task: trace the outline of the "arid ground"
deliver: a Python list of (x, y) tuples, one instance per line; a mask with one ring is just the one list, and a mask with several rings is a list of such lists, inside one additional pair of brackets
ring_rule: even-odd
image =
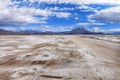
[(120, 80), (120, 35), (0, 35), (0, 80)]

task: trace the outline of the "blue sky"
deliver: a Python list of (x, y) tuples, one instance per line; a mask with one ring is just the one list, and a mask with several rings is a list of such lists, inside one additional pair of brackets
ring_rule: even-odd
[(65, 31), (73, 29), (80, 27), (86, 28), (88, 30), (96, 32), (111, 32), (120, 31), (120, 0), (0, 0), (0, 28), (14, 31), (27, 30), (46, 31), (57, 31), (57, 32), (61, 31)]

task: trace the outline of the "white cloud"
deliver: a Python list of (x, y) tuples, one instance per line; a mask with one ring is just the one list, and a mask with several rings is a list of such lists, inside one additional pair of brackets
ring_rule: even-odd
[[(46, 15), (47, 15), (47, 16), (51, 14), (51, 12), (49, 11), (43, 10), (32, 8), (23, 7), (17, 8), (13, 6), (14, 7), (10, 7), (10, 5), (16, 4), (16, 2), (13, 2), (9, 0), (3, 1), (5, 0), (0, 0), (0, 17), (1, 15), (0, 20), (0, 26), (14, 26), (26, 24), (31, 23), (39, 23), (37, 22), (41, 23), (45, 23), (45, 19), (47, 19)], [(36, 16), (39, 15), (46, 17), (46, 18), (39, 18), (39, 19), (34, 16)]]
[(62, 12), (55, 12), (52, 14), (59, 18), (68, 18), (71, 14), (72, 13)]
[[(92, 11), (96, 12), (98, 11), (97, 10), (91, 7), (83, 5), (81, 4), (120, 4), (120, 0), (22, 0), (24, 1), (20, 0), (16, 1), (8, 0), (0, 0), (0, 26), (9, 26), (7, 25), (11, 26), (14, 25), (14, 26), (27, 24), (32, 23), (39, 23), (43, 24), (47, 22), (46, 21), (49, 17), (50, 16), (56, 16), (58, 18), (69, 18), (71, 15), (71, 13), (67, 12), (57, 11), (58, 10), (73, 10), (76, 8), (60, 8), (56, 7), (52, 9), (43, 9), (45, 10), (38, 8), (34, 8), (33, 6), (31, 7), (22, 6), (18, 8), (18, 4), (21, 4), (22, 2), (26, 3), (31, 2), (30, 5), (33, 3), (37, 2), (41, 3), (44, 2), (51, 3), (55, 3), (60, 4), (58, 3), (63, 3), (68, 4), (66, 3), (80, 5), (80, 7), (79, 8), (84, 10), (85, 11), (91, 10)], [(107, 15), (108, 14), (107, 11), (111, 12), (109, 13), (110, 16), (114, 16), (113, 14), (117, 15), (118, 14), (120, 13), (119, 11), (120, 11), (119, 7), (117, 8), (109, 9), (101, 11), (99, 11), (97, 12), (99, 13), (94, 15), (95, 16), (99, 16), (98, 14), (100, 14), (104, 13), (105, 14), (103, 15)], [(114, 17), (109, 18), (107, 17), (106, 20), (110, 20), (111, 21), (116, 22), (120, 21), (120, 17), (116, 16), (115, 17), (116, 19), (112, 18)], [(83, 24), (83, 23), (79, 25), (103, 25), (101, 24), (97, 24), (99, 23), (95, 24), (91, 23), (87, 24), (85, 23)], [(9, 7), (12, 5), (14, 7)], [(42, 17), (37, 17), (35, 16), (40, 16)], [(52, 11), (52, 10), (56, 10), (56, 11)], [(105, 13), (103, 12), (107, 12)], [(103, 16), (105, 17), (106, 17), (106, 16)]]
[(84, 22), (76, 24), (79, 26), (86, 26), (84, 27), (91, 26), (102, 26), (106, 24), (104, 23), (91, 23), (87, 22)]
[(93, 8), (89, 6), (83, 4), (79, 4), (81, 5), (79, 6), (75, 9), (79, 9), (83, 12), (87, 12), (92, 11), (93, 12), (97, 12), (97, 9), (95, 8)]
[[(3, 1), (5, 0), (0, 0), (0, 26), (16, 26), (23, 25), (31, 23), (39, 23), (43, 24), (46, 23), (46, 19), (47, 20), (49, 16), (55, 16), (59, 18), (66, 18), (70, 16), (70, 13), (64, 12), (54, 12), (47, 9), (43, 9), (45, 10), (38, 8), (40, 9), (37, 9), (33, 7), (27, 7), (23, 6), (25, 7), (22, 6), (18, 8), (16, 6), (13, 5), (16, 4), (20, 2), (15, 2), (15, 1), (13, 2), (9, 0)], [(14, 6), (10, 7), (10, 5), (12, 5)], [(37, 16), (42, 16), (40, 17), (35, 17)], [(23, 1), (25, 2), (28, 0), (24, 1), (26, 0)], [(34, 3), (34, 0), (33, 1)]]
[[(49, 11), (43, 10), (32, 8), (24, 8), (26, 7), (22, 8), (12, 8), (14, 7), (10, 8), (2, 9), (0, 15), (1, 16), (0, 19), (0, 25), (4, 26), (5, 25), (20, 25), (30, 23), (45, 23), (45, 19), (47, 19), (47, 16), (51, 15), (51, 12)], [(35, 17), (33, 16), (38, 16), (39, 15), (44, 17), (40, 18)]]
[(48, 7), (49, 10), (58, 11), (66, 11), (71, 10), (75, 10), (75, 8), (71, 8), (63, 7), (65, 8), (60, 8), (56, 6), (55, 7), (49, 8)]
[(72, 29), (72, 27), (70, 26), (54, 26), (42, 25), (43, 26), (39, 27), (40, 30), (45, 31), (53, 31), (57, 32), (68, 31)]
[(96, 32), (104, 32), (106, 31), (98, 27), (93, 27), (91, 30), (91, 31)]
[(112, 32), (120, 32), (120, 28), (116, 28), (114, 29), (110, 29), (107, 31)]
[(105, 9), (99, 11), (95, 14), (91, 15), (88, 16), (89, 20), (90, 18), (94, 18), (100, 20), (104, 20), (109, 22), (113, 22), (120, 23), (120, 15), (119, 17), (120, 13), (120, 6), (116, 6), (118, 7), (113, 7)]
[(107, 33), (116, 32), (120, 32), (120, 28), (114, 28), (105, 30), (107, 29), (103, 29), (99, 27), (93, 27), (94, 28), (88, 30), (95, 32), (102, 32)]
[(22, 26), (14, 28), (16, 27), (4, 27), (0, 28), (1, 29), (5, 29), (5, 30), (18, 32), (19, 31), (27, 31), (25, 30), (29, 31), (27, 30), (34, 31), (38, 31), (42, 32), (49, 31), (60, 32), (65, 31), (69, 31), (75, 27), (71, 26), (52, 26), (46, 25), (43, 25), (39, 26), (33, 26), (35, 27), (31, 26), (28, 27)]
[(120, 0), (28, 0), (32, 3), (36, 2), (43, 3), (41, 2), (52, 3), (65, 3), (68, 4), (66, 3), (77, 4), (116, 4), (114, 5), (119, 4), (120, 4)]
[(79, 18), (77, 17), (75, 17), (75, 20), (79, 20)]

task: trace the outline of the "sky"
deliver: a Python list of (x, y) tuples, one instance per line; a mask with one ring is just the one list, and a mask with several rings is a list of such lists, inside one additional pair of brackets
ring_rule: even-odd
[(84, 28), (91, 31), (98, 32), (115, 32), (120, 31), (120, 0), (0, 0), (0, 29), (4, 29), (14, 31), (21, 31), (21, 30), (25, 31), (29, 30), (34, 31), (53, 31), (58, 32), (71, 30), (77, 28)]

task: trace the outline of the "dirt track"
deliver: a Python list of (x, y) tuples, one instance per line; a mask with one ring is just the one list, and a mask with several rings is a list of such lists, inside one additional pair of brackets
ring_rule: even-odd
[(92, 36), (86, 35), (38, 35), (24, 36), (20, 35), (2, 36), (1, 34), (0, 39), (0, 80), (120, 80), (120, 35), (116, 36), (112, 35), (108, 36), (109, 35), (95, 35), (90, 35)]

